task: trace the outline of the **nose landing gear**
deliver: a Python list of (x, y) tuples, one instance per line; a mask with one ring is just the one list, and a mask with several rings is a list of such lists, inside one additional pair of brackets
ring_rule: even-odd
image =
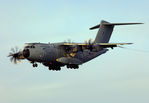
[(38, 64), (34, 62), (31, 62), (33, 67), (38, 67)]
[(33, 67), (37, 67), (38, 65), (39, 64), (35, 63), (34, 62)]

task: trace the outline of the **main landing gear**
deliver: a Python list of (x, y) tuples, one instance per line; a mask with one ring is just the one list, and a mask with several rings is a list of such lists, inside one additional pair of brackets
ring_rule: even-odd
[(68, 67), (66, 68), (77, 69), (80, 67), (78, 65), (74, 64), (70, 64), (66, 66)]
[(59, 66), (49, 66), (49, 70), (53, 70), (60, 71), (61, 69), (61, 67)]

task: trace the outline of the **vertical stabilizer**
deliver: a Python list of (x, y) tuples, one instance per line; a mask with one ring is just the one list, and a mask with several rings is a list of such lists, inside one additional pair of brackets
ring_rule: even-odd
[(102, 20), (100, 24), (100, 29), (99, 29), (94, 42), (97, 43), (108, 43), (110, 39), (111, 35), (113, 31), (114, 25), (104, 25), (107, 24), (111, 24), (109, 22), (105, 21)]
[(106, 21), (102, 20), (100, 24), (95, 26), (89, 29), (91, 30), (99, 28), (101, 29), (99, 29), (94, 42), (97, 43), (108, 43), (110, 39), (111, 35), (113, 31), (114, 26), (119, 25), (131, 25), (140, 24), (144, 24), (142, 23), (110, 23)]

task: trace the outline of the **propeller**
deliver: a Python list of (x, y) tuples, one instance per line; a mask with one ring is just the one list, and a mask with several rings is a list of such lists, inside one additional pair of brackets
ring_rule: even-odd
[(85, 41), (86, 46), (87, 50), (88, 48), (91, 52), (93, 48), (93, 43), (91, 38), (89, 38), (88, 41)]
[(21, 62), (20, 59), (21, 54), (21, 50), (19, 50), (17, 46), (15, 48), (11, 48), (11, 52), (9, 53), (8, 57), (10, 57), (10, 61), (14, 63), (14, 64), (18, 64), (16, 63)]

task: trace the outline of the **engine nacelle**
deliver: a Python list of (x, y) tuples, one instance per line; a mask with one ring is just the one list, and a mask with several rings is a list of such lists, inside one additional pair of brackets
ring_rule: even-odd
[(90, 51), (94, 52), (98, 52), (100, 50), (100, 46), (95, 44), (93, 45), (92, 46), (92, 50)]

